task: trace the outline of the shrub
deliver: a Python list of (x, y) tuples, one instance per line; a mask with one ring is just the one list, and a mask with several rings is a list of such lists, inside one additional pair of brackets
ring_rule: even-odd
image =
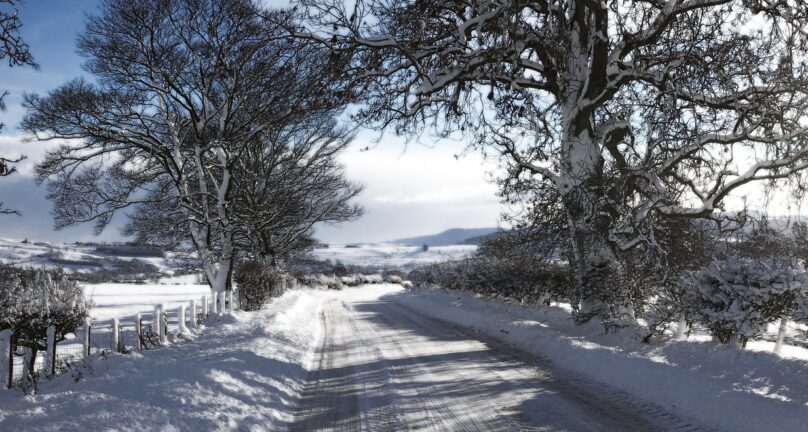
[(47, 349), (47, 328), (52, 325), (56, 328), (56, 342), (66, 339), (66, 335), (73, 333), (86, 319), (91, 305), (85, 298), (82, 290), (76, 282), (68, 280), (62, 270), (50, 271), (39, 269), (24, 269), (2, 266), (0, 270), (0, 330), (10, 328), (14, 330), (18, 345), (31, 349), (31, 362), (27, 365), (29, 374), (33, 376), (34, 362), (38, 351)]
[(715, 261), (693, 277), (685, 292), (683, 300), (696, 320), (708, 328), (715, 339), (722, 343), (737, 341), (744, 345), (748, 339), (762, 335), (769, 324), (792, 313), (796, 307), (796, 299), (804, 298), (808, 283), (808, 275), (800, 268), (791, 266), (784, 262), (767, 263), (758, 261), (740, 260)]
[(403, 282), (403, 278), (399, 275), (393, 274), (389, 274), (384, 276), (384, 282), (390, 284), (402, 284)]
[(301, 274), (297, 276), (297, 282), (302, 285), (313, 288), (324, 288), (336, 290), (340, 290), (344, 288), (344, 285), (340, 277), (336, 276), (330, 276), (319, 273), (320, 274)]
[(288, 279), (280, 269), (263, 260), (245, 260), (238, 268), (235, 275), (235, 281), (238, 285), (238, 291), (239, 303), (242, 309), (249, 311), (258, 310), (272, 298), (280, 296), (287, 288)]
[(568, 299), (573, 282), (566, 266), (523, 260), (485, 256), (475, 256), (460, 260), (437, 263), (414, 270), (409, 275), (409, 279), (415, 287), (439, 286), (443, 288), (467, 291), (491, 297), (502, 297), (525, 303), (535, 303), (548, 304), (552, 300)]

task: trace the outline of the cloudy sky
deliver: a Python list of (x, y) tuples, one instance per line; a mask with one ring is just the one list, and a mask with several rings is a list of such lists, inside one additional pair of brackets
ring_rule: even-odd
[[(318, 237), (327, 242), (379, 241), (431, 233), (454, 227), (482, 227), (497, 226), (501, 209), (495, 195), (496, 188), (485, 179), (492, 166), (475, 153), (456, 159), (455, 155), (462, 152), (462, 145), (455, 142), (434, 142), (427, 137), (423, 143), (407, 143), (389, 133), (378, 145), (374, 144), (376, 132), (366, 131), (359, 135), (351, 150), (342, 156), (349, 177), (367, 186), (359, 201), (368, 212), (361, 220), (337, 226), (318, 227)], [(39, 240), (90, 240), (93, 236), (90, 224), (55, 232), (51, 215), (51, 205), (45, 198), (44, 187), (37, 186), (32, 176), (32, 168), (46, 149), (46, 144), (22, 141), (24, 137), (17, 128), (23, 113), (19, 103), (23, 92), (47, 92), (68, 80), (84, 74), (81, 68), (82, 58), (75, 53), (75, 37), (83, 27), (85, 14), (94, 12), (100, 0), (26, 0), (19, 11), (23, 22), (23, 35), (40, 67), (38, 71), (27, 68), (10, 69), (1, 64), (0, 88), (11, 92), (6, 99), (8, 111), (0, 113), (0, 120), (7, 125), (0, 135), (0, 154), (7, 156), (26, 154), (29, 159), (18, 165), (19, 173), (0, 179), (0, 202), (21, 212), (22, 216), (0, 216), (0, 237)], [(116, 227), (111, 226), (100, 237), (105, 240), (116, 240), (121, 238)], [(125, 214), (116, 219), (121, 223)], [(371, 150), (360, 151), (369, 145)]]

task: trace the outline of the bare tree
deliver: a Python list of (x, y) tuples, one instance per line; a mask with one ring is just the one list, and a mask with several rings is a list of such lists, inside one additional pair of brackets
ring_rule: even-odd
[(314, 225), (318, 223), (337, 223), (356, 219), (363, 214), (363, 209), (351, 202), (363, 190), (363, 186), (349, 182), (346, 178), (337, 157), (347, 148), (353, 135), (348, 129), (336, 127), (334, 119), (323, 116), (311, 116), (305, 122), (290, 124), (286, 128), (263, 135), (253, 148), (250, 157), (242, 159), (241, 171), (250, 175), (240, 176), (240, 185), (235, 207), (241, 230), (237, 236), (244, 249), (274, 262), (279, 258), (285, 258), (313, 246), (315, 242), (312, 236)]
[(660, 217), (722, 218), (727, 212), (716, 212), (734, 190), (758, 180), (804, 183), (804, 170), (808, 164), (805, 114), (808, 107), (808, 73), (806, 69), (806, 29), (808, 25), (808, 2), (793, 0), (360, 0), (347, 6), (340, 0), (302, 0), (314, 23), (302, 37), (354, 54), (353, 74), (368, 102), (361, 119), (374, 124), (393, 125), (399, 133), (415, 132), (428, 121), (442, 134), (462, 133), (474, 143), (502, 155), (508, 169), (507, 183), (528, 183), (543, 205), (562, 208), (575, 270), (581, 321), (597, 314), (614, 322), (633, 319), (629, 287), (614, 287), (618, 292), (606, 292), (607, 281), (616, 270), (616, 253), (654, 242), (652, 221)]
[[(363, 186), (347, 181), (337, 157), (351, 143), (352, 135), (347, 129), (336, 127), (334, 119), (325, 113), (318, 113), (298, 122), (286, 124), (282, 129), (270, 129), (261, 134), (248, 148), (234, 169), (234, 184), (231, 216), (235, 230), (234, 241), (241, 254), (265, 259), (272, 263), (314, 246), (313, 228), (316, 223), (337, 223), (355, 219), (362, 215), (363, 209), (351, 202), (362, 190)], [(134, 235), (139, 242), (160, 244), (167, 247), (179, 247), (188, 236), (187, 225), (175, 202), (177, 198), (170, 187), (156, 189), (152, 198), (138, 205), (124, 231), (128, 235)]]
[(334, 66), (322, 49), (291, 39), (273, 21), (293, 25), (293, 13), (282, 10), (264, 11), (250, 0), (151, 0), (145, 1), (105, 0), (99, 15), (90, 17), (79, 42), (79, 52), (87, 58), (86, 69), (95, 75), (97, 84), (77, 78), (45, 96), (26, 95), (27, 114), (22, 127), (40, 140), (67, 139), (71, 141), (48, 153), (38, 168), (39, 179), (48, 180), (49, 196), (54, 202), (57, 228), (92, 220), (100, 233), (118, 210), (137, 205), (133, 218), (153, 217), (161, 224), (174, 222), (176, 230), (163, 235), (179, 238), (186, 232), (201, 262), (212, 291), (223, 291), (229, 286), (237, 247), (235, 238), (239, 229), (234, 200), (239, 194), (239, 174), (252, 145), (267, 131), (280, 129), (314, 113), (337, 114), (345, 101), (334, 93), (338, 85)]
[[(22, 24), (18, 14), (16, 0), (0, 0), (0, 60), (4, 59), (8, 61), (9, 67), (25, 66), (38, 67), (30, 53), (28, 45), (21, 38), (20, 31)], [(0, 157), (0, 177), (8, 176), (17, 171), (13, 164), (23, 160), (24, 156), (12, 159)], [(4, 100), (9, 91), (1, 91), (0, 96), (0, 111), (5, 111), (6, 107)], [(16, 213), (16, 211), (3, 208), (0, 202), (0, 214), (7, 214)], [(0, 132), (6, 126), (0, 121)]]

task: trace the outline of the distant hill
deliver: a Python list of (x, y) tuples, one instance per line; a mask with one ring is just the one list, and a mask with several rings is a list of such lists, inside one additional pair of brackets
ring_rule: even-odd
[(483, 235), (472, 237), (465, 240), (462, 244), (471, 245), (481, 245), (485, 242), (489, 240), (508, 233), (508, 231), (496, 230), (498, 231), (488, 233)]
[(408, 246), (420, 246), (425, 244), (429, 246), (440, 246), (464, 244), (477, 244), (476, 241), (494, 233), (498, 231), (498, 228), (457, 228), (449, 229), (437, 234), (409, 238), (394, 240), (390, 242)]

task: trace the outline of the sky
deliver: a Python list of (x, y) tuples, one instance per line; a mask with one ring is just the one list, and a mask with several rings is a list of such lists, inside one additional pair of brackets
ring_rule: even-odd
[[(348, 177), (367, 186), (358, 201), (368, 212), (360, 220), (335, 226), (317, 226), (317, 238), (327, 242), (336, 243), (381, 241), (433, 233), (456, 227), (492, 227), (498, 225), (501, 209), (496, 196), (496, 187), (486, 179), (494, 166), (475, 153), (456, 158), (463, 150), (462, 143), (451, 141), (436, 142), (427, 137), (420, 142), (408, 142), (389, 133), (376, 145), (377, 131), (363, 131), (358, 136), (351, 149), (341, 156)], [(83, 59), (75, 52), (76, 35), (83, 29), (85, 14), (96, 11), (99, 0), (27, 0), (20, 6), (20, 16), (23, 23), (22, 34), (40, 68), (10, 68), (0, 63), (0, 89), (11, 92), (6, 98), (7, 110), (0, 113), (0, 121), (7, 125), (0, 135), (0, 154), (6, 157), (24, 154), (28, 159), (17, 165), (19, 173), (0, 179), (0, 200), (5, 206), (20, 211), (21, 216), (0, 216), (0, 237), (46, 241), (87, 241), (95, 238), (106, 241), (122, 240), (117, 227), (125, 221), (125, 213), (117, 216), (110, 227), (98, 237), (94, 237), (92, 223), (55, 231), (51, 214), (52, 205), (45, 197), (45, 187), (37, 185), (33, 176), (33, 169), (51, 143), (25, 142), (25, 137), (17, 127), (24, 113), (20, 104), (23, 92), (46, 93), (67, 81), (85, 74), (81, 67)], [(270, 4), (281, 4), (283, 0), (266, 0)], [(371, 146), (370, 151), (359, 150)]]

